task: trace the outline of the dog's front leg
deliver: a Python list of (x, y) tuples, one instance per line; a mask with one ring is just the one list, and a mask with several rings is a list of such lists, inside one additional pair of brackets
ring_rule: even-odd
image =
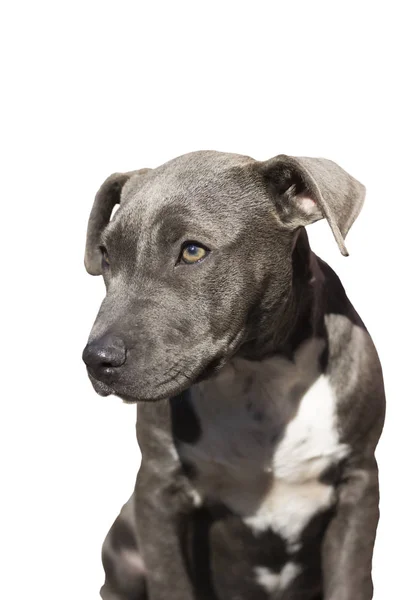
[(373, 548), (379, 516), (379, 496), (378, 473), (375, 459), (373, 458), (356, 466), (354, 466), (345, 473), (344, 479), (339, 489), (339, 495), (336, 515), (331, 522), (325, 535), (323, 547), (323, 572), (324, 600), (371, 600), (373, 593), (373, 587), (371, 573)]
[(140, 550), (146, 569), (146, 581), (149, 600), (194, 600), (194, 593), (183, 552), (183, 542), (182, 537), (187, 516), (187, 498), (185, 492), (185, 483), (183, 475), (177, 470), (160, 477), (158, 470), (154, 470), (152, 464), (142, 464), (138, 476), (135, 489), (136, 504), (135, 511)]

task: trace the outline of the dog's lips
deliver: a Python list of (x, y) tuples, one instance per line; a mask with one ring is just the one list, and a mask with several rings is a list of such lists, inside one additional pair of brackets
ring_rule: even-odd
[[(132, 403), (158, 401), (175, 395), (180, 392), (165, 393), (158, 395), (155, 394), (150, 397), (140, 397), (129, 393), (129, 390), (123, 389), (124, 390), (119, 390), (117, 385), (112, 387), (97, 379), (87, 370), (89, 378), (96, 393), (103, 397), (106, 397), (110, 395), (114, 395), (122, 399), (125, 403), (134, 404)], [(184, 387), (189, 387), (190, 383), (189, 383)]]
[(143, 402), (155, 402), (167, 399), (177, 395), (197, 382), (198, 378), (196, 376), (193, 380), (189, 378), (185, 377), (180, 384), (175, 380), (175, 385), (171, 385), (172, 381), (170, 380), (162, 383), (149, 395), (145, 396), (136, 394), (134, 390), (131, 391), (128, 386), (123, 386), (113, 385), (112, 387), (96, 379), (88, 372), (89, 378), (96, 393), (103, 397), (111, 395), (114, 395), (120, 398), (127, 404), (133, 404)]
[(114, 391), (107, 385), (103, 382), (97, 379), (90, 373), (88, 369), (87, 370), (88, 375), (93, 387), (97, 394), (104, 397), (108, 396), (114, 393)]

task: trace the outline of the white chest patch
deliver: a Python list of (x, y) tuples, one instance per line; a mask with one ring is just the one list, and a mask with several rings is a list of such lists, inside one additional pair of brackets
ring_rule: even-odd
[(284, 537), (294, 549), (303, 530), (314, 514), (331, 507), (335, 498), (333, 488), (319, 481), (321, 474), (331, 465), (336, 464), (348, 454), (348, 446), (340, 443), (336, 422), (336, 400), (328, 380), (324, 375), (320, 375), (301, 400), (296, 416), (288, 423), (283, 437), (277, 445), (272, 460), (273, 481), (271, 487), (255, 513), (244, 520), (256, 533), (271, 528)]
[[(271, 529), (285, 538), (293, 550), (299, 542), (302, 531), (315, 514), (331, 507), (335, 499), (333, 488), (320, 481), (320, 477), (327, 468), (336, 464), (348, 454), (348, 447), (340, 442), (337, 426), (336, 399), (328, 378), (319, 371), (319, 357), (324, 347), (323, 340), (313, 339), (305, 342), (297, 351), (293, 361), (277, 356), (256, 364), (241, 360), (233, 361), (215, 381), (205, 382), (192, 394), (191, 403), (200, 423), (202, 434), (197, 444), (182, 444), (179, 449), (180, 456), (196, 467), (195, 487), (201, 499), (221, 502), (242, 518), (256, 534)], [(285, 581), (285, 574), (281, 575), (279, 581)]]

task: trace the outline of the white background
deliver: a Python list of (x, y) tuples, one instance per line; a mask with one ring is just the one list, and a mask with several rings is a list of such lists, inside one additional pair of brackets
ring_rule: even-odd
[(103, 578), (99, 550), (109, 526), (133, 488), (139, 457), (134, 438), (135, 410), (115, 398), (98, 398), (89, 384), (80, 355), (104, 291), (101, 279), (89, 277), (82, 268), (86, 222), (95, 192), (110, 172), (156, 166), (184, 152), (200, 149), (231, 151), (266, 159), (278, 153), (330, 157), (368, 186), (367, 202), (347, 239), (350, 258), (340, 256), (326, 222), (308, 228), (314, 249), (335, 268), (375, 340), (384, 368), (388, 401), (386, 428), (378, 452), (381, 473), (382, 513), (374, 559), (375, 599), (396, 598), (398, 587), (398, 475), (400, 412), (397, 387), (399, 334), (398, 257), (399, 185), (399, 41), (396, 2), (171, 2), (84, 1), (36, 2), (8, 2), (0, 17), (2, 74), (1, 115), (2, 170), (1, 185), (2, 352), (1, 453), (2, 462), (1, 531), (2, 599), (95, 600)]

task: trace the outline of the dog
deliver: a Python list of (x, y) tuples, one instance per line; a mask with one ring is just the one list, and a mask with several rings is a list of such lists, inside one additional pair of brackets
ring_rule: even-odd
[(331, 160), (280, 155), (264, 162), (236, 154), (202, 151), (184, 155), (159, 167), (111, 175), (97, 192), (88, 225), (85, 264), (90, 275), (103, 275), (107, 291), (83, 354), (90, 380), (99, 395), (115, 394), (127, 403), (137, 403), (137, 438), (143, 456), (134, 491), (107, 535), (102, 554), (106, 578), (100, 594), (104, 600), (367, 600), (373, 596), (371, 564), (379, 510), (378, 472), (374, 453), (384, 423), (385, 397), (381, 367), (374, 344), (333, 270), (310, 250), (305, 226), (325, 217), (343, 255), (347, 255), (344, 238), (362, 208), (366, 188)]

